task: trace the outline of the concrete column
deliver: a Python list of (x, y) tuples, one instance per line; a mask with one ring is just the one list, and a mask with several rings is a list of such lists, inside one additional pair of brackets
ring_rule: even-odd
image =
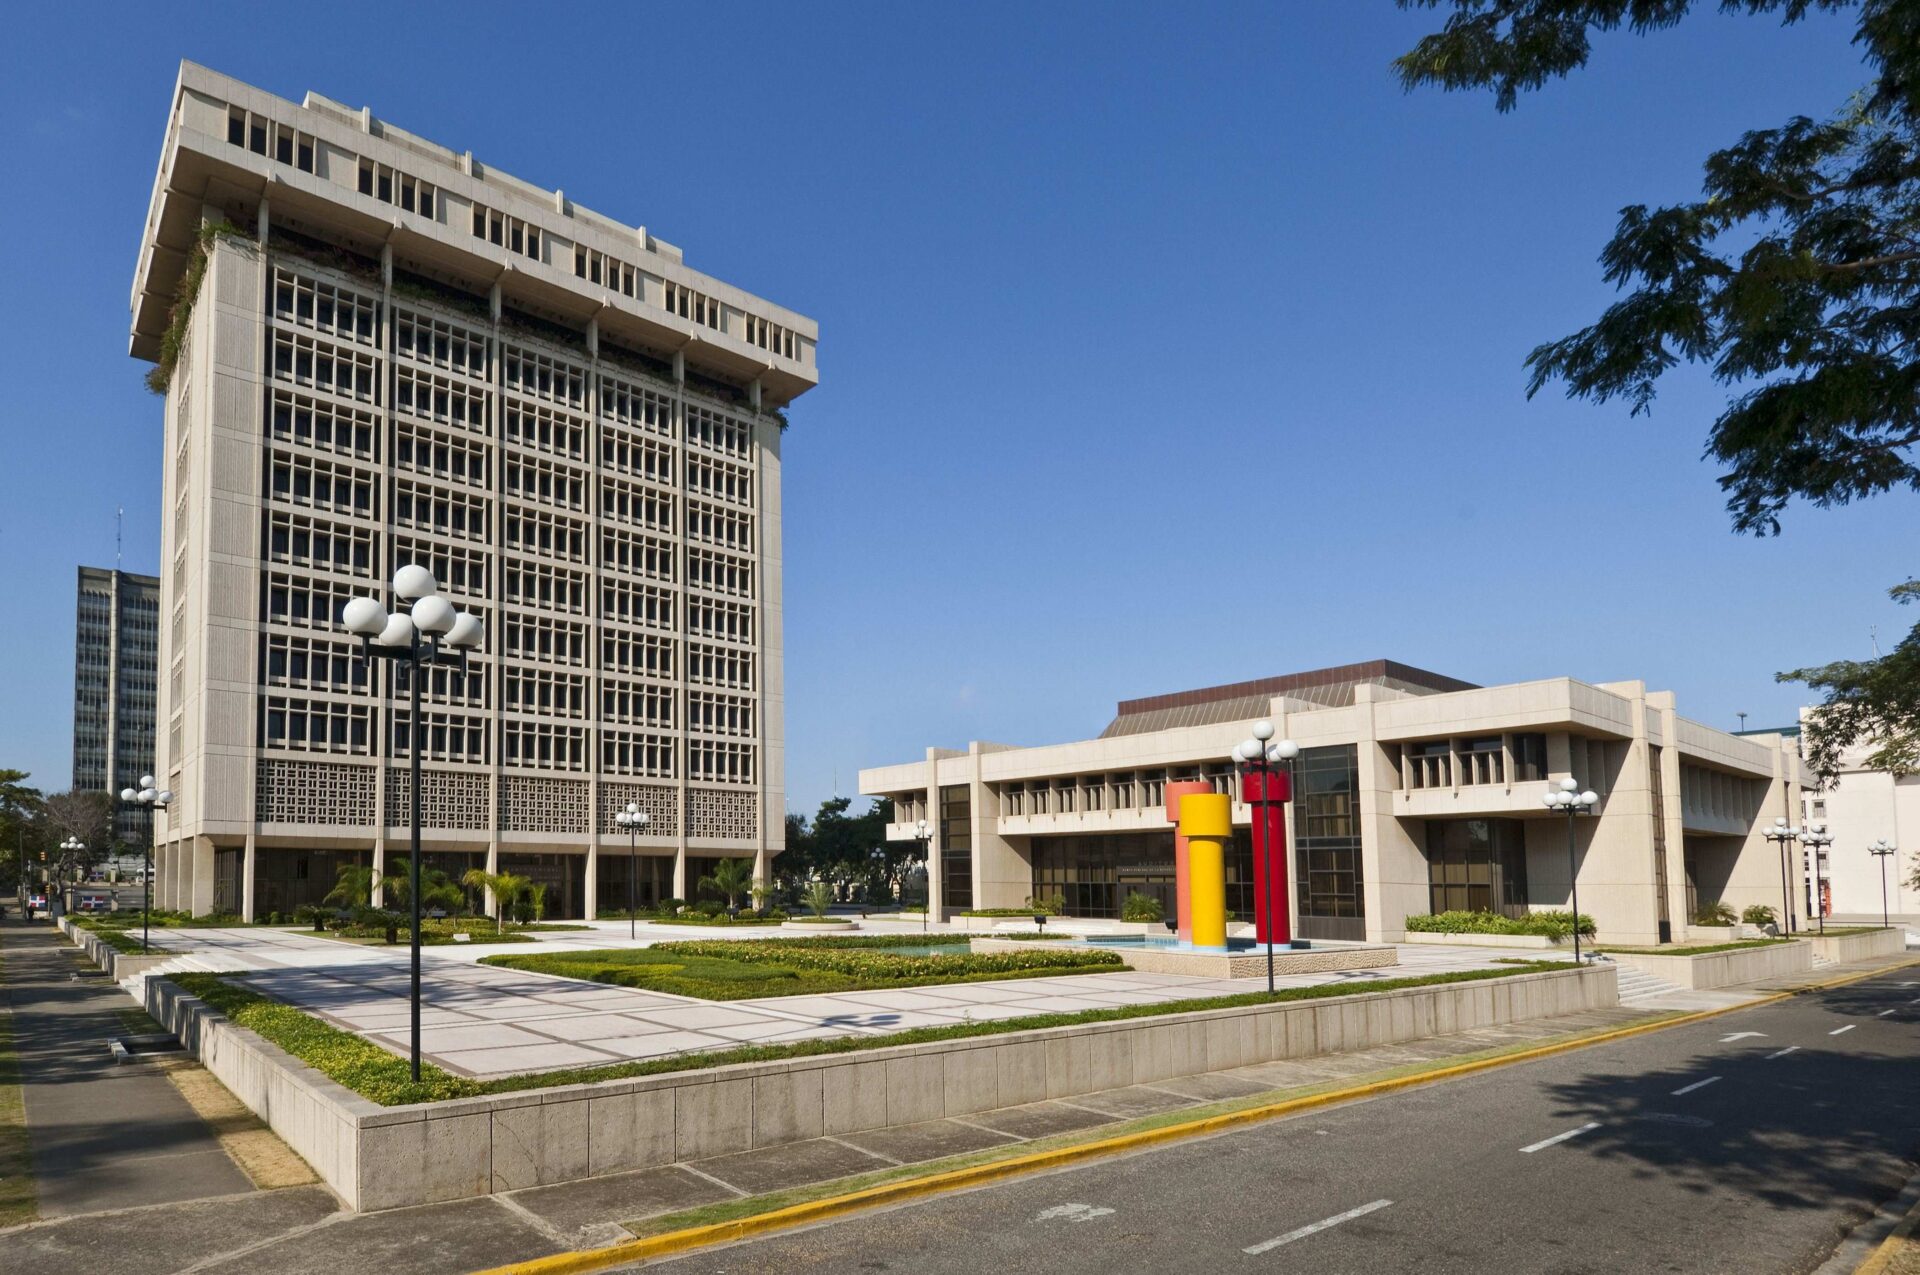
[[(489, 841), (486, 856), (485, 871), (490, 874), (497, 875), (499, 871), (499, 847), (497, 838)], [(499, 913), (499, 904), (494, 892), (489, 888), (485, 893), (484, 905), (489, 914), (497, 918)]]
[(244, 851), (240, 909), (243, 920), (250, 923), (256, 921), (256, 871), (257, 855), (256, 836), (250, 832), (246, 839)]
[(927, 845), (927, 898), (928, 920), (932, 922), (944, 921), (944, 892), (941, 870), (941, 837), (939, 827), (939, 786), (937, 750), (929, 747), (926, 752), (928, 778), (927, 797), (927, 818), (930, 835)]
[(210, 837), (198, 836), (193, 839), (190, 850), (191, 858), (191, 882), (188, 909), (195, 916), (205, 915), (214, 909), (215, 845)]
[[(1362, 895), (1365, 909), (1365, 938), (1372, 942), (1396, 942), (1404, 938), (1406, 915), (1426, 913), (1430, 906), (1430, 890), (1424, 844), (1415, 841), (1394, 811), (1396, 781), (1388, 749), (1378, 741), (1374, 717), (1374, 688), (1363, 684), (1355, 687), (1356, 755), (1358, 786), (1355, 796), (1361, 832)], [(1453, 780), (1458, 783), (1457, 756)]]
[(756, 887), (771, 890), (771, 854), (764, 842), (755, 855), (754, 876), (753, 880)]
[(598, 903), (597, 891), (598, 871), (598, 843), (597, 838), (587, 846), (584, 882), (583, 917), (589, 921), (597, 919)]
[(372, 854), (372, 869), (373, 877), (370, 901), (373, 907), (384, 907), (384, 894), (383, 883), (385, 872), (385, 857), (386, 849), (384, 837), (376, 839)]
[(683, 843), (675, 851), (673, 874), (673, 897), (684, 901), (688, 898), (687, 849)]

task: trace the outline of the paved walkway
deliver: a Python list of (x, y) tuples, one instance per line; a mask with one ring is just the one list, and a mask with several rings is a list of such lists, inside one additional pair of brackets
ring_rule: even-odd
[(254, 1188), (163, 1072), (140, 1066), (116, 1066), (107, 1050), (108, 1037), (125, 1034), (119, 1015), (128, 1001), (50, 924), (27, 925), (13, 918), (0, 923), (0, 945), (4, 945), (6, 990), (11, 1005), (41, 1217), (251, 1192)]
[[(483, 1078), (825, 1037), (882, 1035), (906, 1029), (1246, 993), (1264, 988), (1263, 981), (1133, 972), (1001, 980), (917, 988), (715, 1002), (476, 964), (486, 954), (536, 951), (524, 944), (433, 946), (423, 950), (422, 1049), (434, 1062), (455, 1074)], [(168, 932), (167, 942), (193, 946), (196, 964), (247, 974), (246, 985), (311, 1012), (400, 1054), (409, 1050), (409, 982), (405, 949), (351, 945), (293, 930), (236, 928)], [(1457, 970), (1498, 968), (1499, 949), (1411, 945), (1400, 948), (1401, 965), (1387, 969), (1285, 976), (1278, 983), (1289, 987), (1395, 978)], [(593, 930), (536, 934), (541, 946), (580, 949), (647, 946), (653, 942), (715, 934), (665, 926), (631, 943), (624, 923), (597, 923)], [(732, 937), (758, 936), (736, 929), (717, 932)]]

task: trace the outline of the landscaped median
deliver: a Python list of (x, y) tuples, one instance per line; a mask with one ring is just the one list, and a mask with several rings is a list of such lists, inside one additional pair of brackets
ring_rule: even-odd
[[(1121, 953), (1105, 949), (1019, 951), (987, 954), (969, 952), (965, 937), (946, 936), (931, 943), (918, 936), (824, 936), (788, 939), (679, 941), (657, 944), (649, 948), (489, 956), (484, 964), (714, 1000), (913, 987), (965, 982), (1120, 971), (1126, 969)], [(928, 954), (910, 949), (950, 946), (952, 954)]]
[(91, 925), (68, 916), (59, 919), (58, 926), (87, 956), (115, 982), (143, 972), (179, 954), (180, 948), (166, 949), (154, 946), (143, 952), (140, 938), (120, 928)]
[(406, 1062), (359, 1037), (211, 975), (151, 979), (148, 1011), (183, 1039), (221, 1080), (265, 1118), (354, 1208), (381, 1209), (566, 1181), (854, 1131), (908, 1124), (1254, 1063), (1356, 1048), (1614, 1005), (1618, 997), (1612, 968), (1573, 969), (1559, 963), (1379, 981), (1362, 994), (1341, 983), (1235, 996), (743, 1048), (590, 1069), (476, 1081), (430, 1068), (417, 1088), (406, 1079)]
[[(1405, 939), (1408, 943), (1500, 947), (1555, 948), (1570, 941), (1573, 930), (1573, 915), (1566, 911), (1538, 911), (1518, 918), (1485, 911), (1457, 911), (1410, 915), (1405, 918)], [(1579, 918), (1581, 935), (1591, 937), (1595, 932), (1592, 917), (1583, 913)]]

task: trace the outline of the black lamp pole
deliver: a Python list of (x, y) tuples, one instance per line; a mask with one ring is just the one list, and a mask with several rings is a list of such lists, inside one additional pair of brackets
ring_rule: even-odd
[(1578, 782), (1569, 777), (1547, 792), (1545, 801), (1550, 809), (1564, 809), (1568, 817), (1567, 836), (1570, 894), (1572, 913), (1571, 925), (1574, 947), (1574, 961), (1577, 967), (1582, 961), (1580, 943), (1581, 937), (1577, 890), (1577, 862), (1575, 820), (1580, 813), (1590, 813), (1599, 800), (1598, 795), (1590, 790), (1580, 792)]
[(932, 887), (932, 867), (930, 854), (931, 830), (926, 820), (922, 819), (917, 823), (918, 840), (922, 847), (923, 873), (925, 880), (925, 895), (923, 913), (923, 936), (928, 933), (930, 921)]
[(1888, 859), (1896, 853), (1897, 847), (1882, 838), (1869, 847), (1869, 851), (1879, 859), (1881, 872), (1883, 897), (1883, 928), (1890, 928), (1890, 908), (1886, 872)]

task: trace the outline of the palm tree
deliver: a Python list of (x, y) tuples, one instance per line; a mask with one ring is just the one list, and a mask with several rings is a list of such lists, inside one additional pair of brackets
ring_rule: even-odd
[(335, 886), (321, 901), (325, 904), (346, 909), (370, 905), (371, 893), (375, 875), (372, 868), (353, 864), (344, 864), (338, 869)]
[(531, 888), (532, 882), (526, 877), (510, 873), (490, 873), (482, 869), (471, 869), (462, 877), (462, 884), (469, 888), (490, 891), (494, 900), (494, 917), (496, 933), (502, 932), (503, 919), (509, 917), (523, 896)]
[(753, 871), (751, 863), (744, 859), (721, 858), (714, 863), (711, 873), (699, 879), (697, 883), (698, 888), (712, 890), (726, 897), (729, 910), (736, 911), (736, 899), (751, 890), (753, 882)]

